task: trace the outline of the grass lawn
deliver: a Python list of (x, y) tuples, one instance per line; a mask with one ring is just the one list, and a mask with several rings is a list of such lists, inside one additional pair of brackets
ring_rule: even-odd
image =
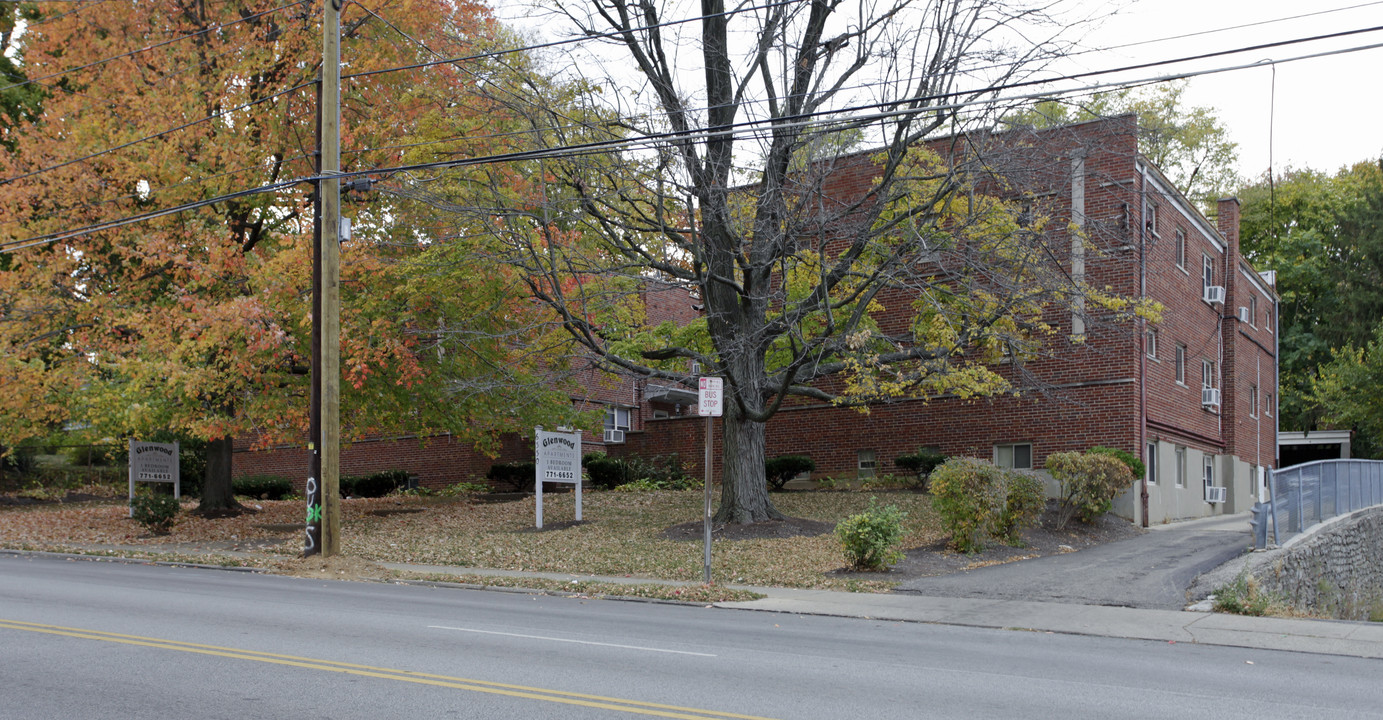
[[(701, 519), (703, 495), (698, 491), (585, 492), (582, 524), (574, 525), (574, 494), (545, 495), (545, 531), (534, 530), (534, 498), (486, 505), (467, 498), (398, 497), (343, 501), (342, 554), (363, 560), (629, 577), (632, 586), (641, 578), (699, 581), (702, 576), (702, 544), (667, 540), (661, 535), (667, 527)], [(184, 514), (167, 536), (150, 536), (128, 518), (124, 501), (116, 497), (108, 504), (76, 503), (0, 507), (0, 546), (56, 550), (96, 544), (136, 545), (150, 552), (185, 555), (220, 550), (251, 551), (271, 565), (301, 552), (301, 536), (282, 526), (301, 523), (305, 509), (302, 501), (241, 501), (258, 510), (236, 518), (207, 520)], [(713, 552), (713, 571), (716, 582), (788, 587), (882, 591), (892, 584), (830, 573), (846, 565), (835, 535), (746, 540), (716, 540)], [(833, 523), (870, 505), (870, 493), (838, 492), (774, 493), (776, 506), (789, 516)], [(880, 504), (895, 504), (908, 513), (903, 548), (934, 543), (944, 537), (928, 496), (907, 492), (878, 492)]]

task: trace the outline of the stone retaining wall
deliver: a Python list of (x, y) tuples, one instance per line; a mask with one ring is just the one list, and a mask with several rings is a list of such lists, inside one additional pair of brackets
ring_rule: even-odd
[(1370, 611), (1383, 612), (1383, 507), (1373, 507), (1341, 517), (1282, 547), (1251, 555), (1244, 569), (1256, 579), (1263, 590), (1282, 599), (1286, 603), (1307, 614), (1351, 620), (1369, 620)]

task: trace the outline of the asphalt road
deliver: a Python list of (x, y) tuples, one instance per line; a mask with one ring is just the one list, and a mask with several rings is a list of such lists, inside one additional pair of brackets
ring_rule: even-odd
[(989, 718), (1014, 716), (1068, 718), (1313, 718), (1383, 717), (1377, 696), (1380, 661), (1268, 651), (1063, 635), (424, 587), (311, 580), (219, 571), (0, 555), (0, 718), (579, 718), (647, 716), (691, 718)]
[(1037, 601), (1156, 609), (1179, 610), (1187, 605), (1186, 591), (1196, 577), (1244, 553), (1252, 541), (1246, 520), (1237, 515), (1225, 521), (1191, 522), (1156, 530), (1135, 537), (1066, 554), (1050, 556), (903, 583), (897, 589), (929, 596)]

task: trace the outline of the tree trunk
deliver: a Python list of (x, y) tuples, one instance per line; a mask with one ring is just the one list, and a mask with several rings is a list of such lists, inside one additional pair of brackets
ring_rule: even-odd
[(208, 441), (206, 450), (207, 454), (206, 471), (200, 503), (197, 512), (203, 515), (215, 515), (236, 514), (244, 508), (235, 500), (231, 483), (233, 438), (228, 436)]
[(763, 521), (784, 519), (785, 515), (776, 509), (769, 497), (764, 471), (766, 440), (765, 435), (766, 425), (762, 422), (756, 422), (743, 419), (733, 401), (727, 401), (725, 405), (722, 492), (720, 506), (712, 521), (717, 524), (750, 524)]

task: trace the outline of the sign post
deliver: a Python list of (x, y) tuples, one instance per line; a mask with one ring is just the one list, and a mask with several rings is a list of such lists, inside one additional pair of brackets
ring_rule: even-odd
[(167, 482), (173, 484), (174, 498), (180, 500), (179, 444), (176, 442), (169, 444), (142, 442), (131, 440), (129, 447), (129, 484), (130, 516), (133, 517), (133, 504), (136, 482)]
[(712, 510), (713, 448), (713, 418), (723, 415), (723, 379), (718, 377), (700, 377), (698, 383), (698, 414), (705, 417), (704, 508), (704, 553), (703, 566), (705, 584), (711, 584)]
[(543, 482), (575, 483), (575, 521), (582, 521), (582, 485), (581, 470), (582, 454), (580, 429), (573, 433), (547, 432), (539, 425), (535, 430), (535, 466), (536, 528), (543, 528)]

